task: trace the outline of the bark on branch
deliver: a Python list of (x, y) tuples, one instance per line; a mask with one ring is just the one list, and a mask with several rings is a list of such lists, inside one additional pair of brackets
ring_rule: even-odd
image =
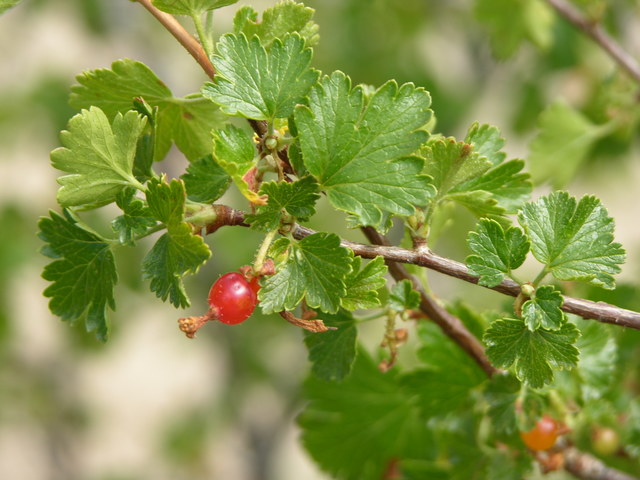
[(212, 64), (200, 43), (171, 15), (157, 9), (151, 2), (151, 0), (137, 0), (140, 4), (150, 12), (179, 42), (197, 62), (205, 72), (209, 78), (213, 79), (215, 75), (215, 70)]
[(564, 0), (547, 0), (547, 3), (552, 6), (559, 15), (583, 32), (596, 43), (621, 67), (637, 82), (640, 83), (640, 65), (637, 60), (628, 53), (611, 37), (603, 30), (600, 24), (586, 17), (570, 3)]
[[(459, 262), (438, 255), (427, 250), (417, 251), (386, 245), (370, 245), (344, 240), (340, 244), (353, 251), (355, 255), (369, 259), (379, 256), (390, 262), (418, 265), (473, 284), (478, 284), (478, 277), (470, 274), (466, 266)], [(564, 302), (561, 308), (566, 312), (597, 321), (640, 330), (640, 313), (622, 308), (603, 302), (596, 302), (563, 295)], [(224, 205), (215, 205), (223, 222), (216, 222), (216, 227), (229, 224), (238, 225), (243, 225), (244, 213)], [(520, 286), (515, 282), (506, 278), (502, 283), (489, 289), (511, 296), (516, 297), (520, 291)], [(306, 227), (296, 225), (293, 233), (294, 237), (300, 239), (317, 232)], [(224, 223), (224, 219), (228, 219), (229, 223)]]

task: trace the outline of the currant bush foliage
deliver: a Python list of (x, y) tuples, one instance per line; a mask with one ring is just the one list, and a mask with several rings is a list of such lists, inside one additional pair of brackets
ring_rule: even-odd
[[(430, 94), (423, 87), (391, 80), (378, 87), (355, 85), (345, 72), (321, 73), (313, 68), (313, 47), (319, 39), (312, 8), (286, 0), (260, 14), (248, 6), (238, 10), (233, 32), (220, 36), (211, 59), (217, 74), (197, 92), (178, 99), (147, 65), (128, 59), (115, 61), (110, 68), (83, 72), (71, 90), (71, 104), (80, 110), (61, 135), (62, 146), (51, 153), (52, 166), (60, 171), (58, 201), (63, 210), (39, 220), (44, 255), (53, 260), (44, 270), (51, 311), (67, 322), (82, 324), (103, 341), (109, 336), (108, 309), (115, 310), (116, 254), (121, 247), (148, 248), (140, 269), (153, 294), (181, 309), (191, 304), (183, 280), (228, 247), (217, 245), (213, 252), (202, 236), (219, 218), (213, 204), (229, 191), (238, 193), (246, 225), (269, 238), (281, 236), (261, 250), (275, 263), (275, 274), (264, 276), (258, 296), (263, 315), (297, 310), (322, 320), (330, 331), (305, 334), (312, 374), (303, 385), (308, 405), (299, 419), (303, 443), (321, 468), (342, 479), (380, 478), (392, 466), (409, 478), (503, 478), (520, 478), (532, 469), (530, 460), (507, 449), (523, 449), (517, 431), (555, 397), (569, 396), (586, 410), (588, 400), (605, 398), (612, 387), (617, 348), (616, 339), (605, 326), (564, 314), (563, 282), (570, 281), (612, 290), (626, 254), (613, 237), (614, 223), (599, 200), (589, 195), (578, 200), (566, 192), (553, 192), (532, 201), (532, 184), (523, 159), (509, 159), (503, 149), (505, 142), (496, 126), (473, 123), (462, 141), (436, 132)], [(405, 328), (397, 328), (419, 310), (423, 299), (408, 279), (390, 286), (383, 257), (365, 261), (343, 246), (337, 234), (323, 230), (299, 239), (292, 234), (297, 223), (313, 222), (322, 197), (354, 227), (372, 227), (382, 232), (403, 224), (409, 238), (428, 244), (442, 233), (438, 219), (459, 205), (479, 219), (475, 230), (468, 233), (468, 268), (482, 286), (494, 287), (509, 279), (520, 283), (523, 292), (507, 312), (478, 312), (462, 303), (447, 306), (484, 345), (490, 362), (500, 371), (490, 379), (468, 353), (430, 322), (418, 322), (416, 360), (384, 372), (380, 366), (394, 362)], [(496, 40), (493, 45), (500, 57), (511, 56), (525, 39), (542, 46), (549, 44), (547, 5), (539, 1), (477, 0), (476, 13)], [(568, 152), (562, 184), (606, 127), (593, 128), (560, 105), (542, 116), (540, 136), (534, 141), (533, 158), (550, 158), (550, 145), (581, 145)], [(383, 345), (387, 351), (368, 352), (357, 337), (363, 309), (386, 320)], [(235, 2), (226, 0), (153, 1), (162, 11), (194, 18)], [(112, 235), (98, 234), (85, 224), (83, 212), (113, 203), (120, 212), (111, 223)], [(179, 179), (155, 170), (174, 143), (190, 163)], [(522, 278), (520, 269), (529, 255), (540, 264), (536, 278)], [(231, 116), (264, 123), (265, 133), (258, 136)], [(160, 232), (149, 248), (147, 236)], [(496, 8), (514, 13), (494, 16)], [(532, 171), (544, 170), (540, 159)], [(533, 406), (523, 414), (522, 405)]]

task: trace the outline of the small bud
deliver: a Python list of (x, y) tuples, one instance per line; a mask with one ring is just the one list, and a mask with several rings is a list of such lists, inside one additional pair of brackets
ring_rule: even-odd
[(273, 137), (269, 137), (265, 139), (264, 144), (267, 149), (272, 150), (276, 149), (278, 145), (278, 140)]
[(535, 288), (533, 285), (526, 283), (528, 284), (524, 284), (521, 286), (521, 290), (522, 294), (528, 297), (532, 297), (535, 293)]

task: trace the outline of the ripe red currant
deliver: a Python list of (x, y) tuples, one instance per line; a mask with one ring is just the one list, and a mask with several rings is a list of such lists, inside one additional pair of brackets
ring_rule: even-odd
[(235, 272), (230, 272), (220, 277), (213, 285), (209, 293), (208, 300), (211, 310), (220, 322), (228, 324), (237, 324), (246, 320), (253, 312), (258, 302), (255, 287), (250, 284), (242, 274)]
[(537, 421), (535, 427), (529, 431), (520, 433), (521, 438), (528, 448), (535, 451), (540, 451), (547, 450), (553, 447), (558, 437), (562, 432), (557, 421), (545, 414), (542, 418)]

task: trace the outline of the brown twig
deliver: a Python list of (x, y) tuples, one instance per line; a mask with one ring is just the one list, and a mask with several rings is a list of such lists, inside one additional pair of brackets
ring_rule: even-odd
[(586, 17), (572, 5), (564, 0), (547, 0), (547, 3), (553, 7), (559, 15), (583, 32), (607, 52), (609, 56), (633, 78), (636, 82), (640, 83), (640, 63), (628, 53), (611, 37), (604, 31), (598, 22), (593, 21)]
[(157, 9), (151, 2), (151, 0), (136, 0), (154, 16), (178, 41), (191, 55), (203, 69), (209, 78), (213, 79), (215, 75), (215, 70), (212, 64), (201, 45), (173, 16)]
[[(490, 378), (499, 371), (489, 361), (484, 351), (484, 347), (478, 339), (472, 335), (460, 319), (450, 313), (430, 295), (426, 293), (418, 279), (409, 273), (404, 266), (391, 259), (384, 257), (392, 277), (397, 281), (408, 280), (413, 283), (413, 288), (421, 294), (420, 310), (439, 326), (445, 334), (451, 338), (474, 359)], [(386, 237), (370, 227), (365, 227), (361, 229), (371, 243), (389, 248), (389, 243)]]
[[(388, 245), (370, 245), (342, 240), (341, 244), (353, 251), (355, 255), (369, 259), (380, 256), (389, 261), (401, 263), (418, 265), (473, 284), (478, 284), (478, 277), (470, 274), (466, 266), (459, 262), (445, 258), (428, 251), (416, 251)], [(566, 312), (578, 315), (586, 319), (591, 319), (606, 323), (640, 330), (640, 313), (602, 302), (595, 302), (567, 296), (563, 296), (564, 302), (561, 308)], [(501, 284), (489, 288), (500, 293), (515, 297), (520, 293), (520, 285), (509, 279), (505, 279)], [(220, 212), (229, 211), (222, 217), (232, 219), (234, 225), (243, 225), (244, 212), (222, 205), (215, 206)], [(300, 239), (317, 232), (306, 227), (296, 225), (293, 232), (294, 237)], [(217, 221), (218, 226), (222, 225)]]
[(568, 448), (563, 451), (564, 455), (564, 468), (577, 477), (586, 480), (638, 480), (638, 478), (607, 466), (600, 460), (586, 453), (580, 451), (574, 448)]
[(286, 320), (290, 323), (306, 330), (315, 333), (321, 333), (337, 329), (334, 327), (327, 327), (321, 319), (308, 319), (300, 318), (296, 317), (293, 313), (286, 311), (282, 311), (284, 312), (279, 312), (280, 316)]

